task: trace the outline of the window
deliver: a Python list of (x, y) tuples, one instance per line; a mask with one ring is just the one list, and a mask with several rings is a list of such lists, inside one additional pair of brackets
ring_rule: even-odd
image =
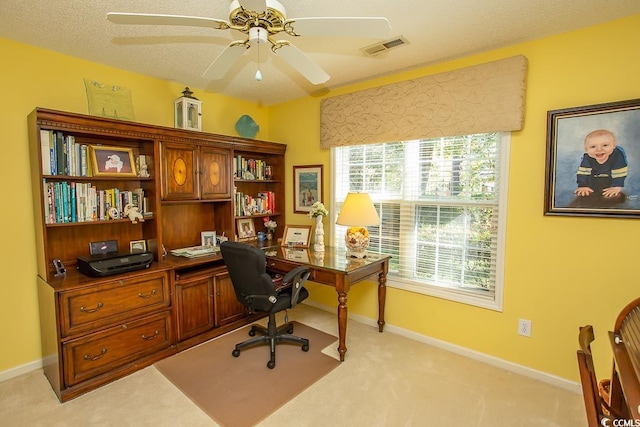
[[(502, 294), (504, 230), (506, 206), (509, 134), (493, 133), (433, 139), (338, 147), (332, 149), (333, 197), (334, 215), (339, 212), (341, 204), (349, 191), (361, 191), (369, 193), (381, 218), (381, 226), (368, 227), (370, 234), (370, 251), (392, 255), (387, 285), (498, 310), (502, 310)], [(334, 225), (333, 246), (342, 245), (346, 227)]]

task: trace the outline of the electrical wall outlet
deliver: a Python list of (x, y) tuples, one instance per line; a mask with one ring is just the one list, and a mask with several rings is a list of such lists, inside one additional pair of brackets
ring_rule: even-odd
[(530, 320), (523, 319), (519, 319), (518, 328), (518, 334), (526, 337), (530, 337), (531, 335), (531, 330), (532, 324)]

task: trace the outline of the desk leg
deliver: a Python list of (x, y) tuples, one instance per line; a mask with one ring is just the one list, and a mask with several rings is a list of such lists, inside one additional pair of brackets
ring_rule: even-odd
[(338, 350), (340, 357), (340, 361), (343, 362), (345, 357), (345, 354), (347, 350), (346, 345), (347, 312), (347, 293), (342, 292), (338, 292), (338, 316), (339, 338), (339, 343)]
[(379, 313), (378, 322), (379, 332), (383, 332), (384, 326), (385, 324), (384, 315), (386, 299), (386, 267), (385, 270), (379, 274), (378, 294), (379, 304)]

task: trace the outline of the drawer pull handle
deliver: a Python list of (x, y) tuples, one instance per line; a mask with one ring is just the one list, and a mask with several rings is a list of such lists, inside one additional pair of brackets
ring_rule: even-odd
[(138, 294), (138, 297), (145, 299), (148, 299), (155, 295), (156, 295), (157, 292), (156, 289), (153, 289), (149, 295), (144, 295), (141, 293)]
[(106, 354), (107, 350), (106, 348), (103, 348), (100, 354), (96, 356), (92, 357), (86, 353), (83, 357), (84, 360), (90, 360), (94, 361), (99, 359), (103, 357)]
[(146, 336), (145, 334), (142, 335), (142, 339), (148, 341), (149, 341), (156, 338), (159, 334), (159, 332), (157, 329), (154, 334), (155, 335), (150, 336)]
[(80, 309), (81, 312), (89, 313), (93, 313), (98, 311), (99, 310), (103, 307), (103, 303), (101, 302), (99, 302), (96, 307), (97, 308), (91, 309), (87, 309), (86, 307), (82, 306)]

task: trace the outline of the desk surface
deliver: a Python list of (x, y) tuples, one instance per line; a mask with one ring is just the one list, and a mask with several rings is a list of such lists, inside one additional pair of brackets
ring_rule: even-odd
[(321, 252), (317, 252), (312, 249), (295, 248), (291, 248), (283, 246), (268, 246), (261, 249), (265, 251), (265, 255), (270, 258), (302, 264), (306, 264), (310, 266), (328, 270), (333, 270), (340, 273), (350, 273), (367, 266), (372, 265), (391, 258), (390, 256), (371, 253), (367, 253), (367, 257), (362, 259), (352, 258), (347, 258), (345, 248), (329, 247), (325, 247), (325, 251)]

